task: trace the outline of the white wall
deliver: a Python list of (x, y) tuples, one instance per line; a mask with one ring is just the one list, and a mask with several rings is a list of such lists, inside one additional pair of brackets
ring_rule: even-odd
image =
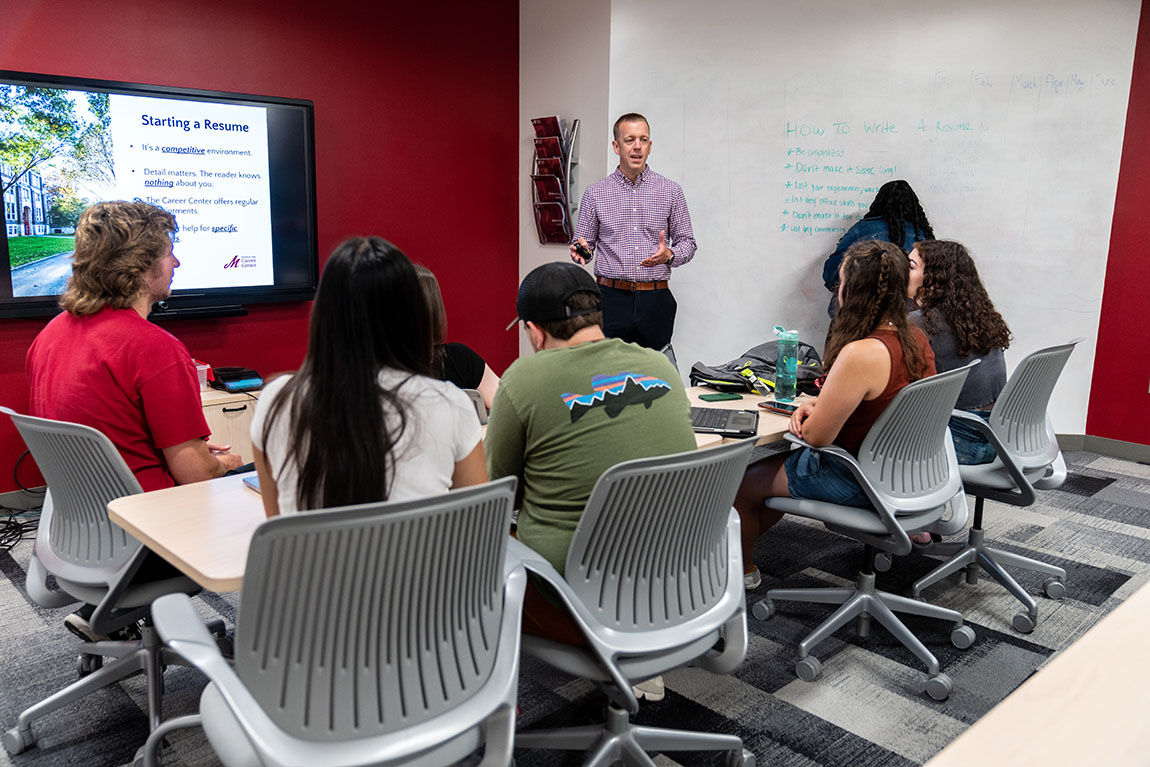
[[(607, 174), (608, 168), (603, 148), (609, 146), (611, 119), (608, 114), (611, 0), (521, 0), (520, 5), (520, 198), (519, 279), (536, 267), (550, 261), (569, 258), (567, 246), (539, 245), (531, 207), (531, 179), (534, 134), (529, 119), (556, 114), (567, 121), (577, 117), (581, 122), (578, 150), (579, 165), (573, 172), (575, 183), (574, 196), (577, 201), (586, 186)], [(531, 352), (520, 330), (520, 354)], [(514, 315), (513, 306), (507, 310), (508, 322)]]
[[(768, 338), (775, 323), (799, 329), (800, 337), (820, 347), (827, 325), (820, 265), (841, 234), (870, 204), (874, 187), (894, 178), (906, 178), (918, 192), (938, 237), (960, 240), (970, 247), (993, 299), (1015, 334), (1008, 366), (1033, 349), (1083, 336), (1055, 392), (1051, 411), (1058, 433), (1084, 433), (1140, 1), (974, 0), (948, 4), (901, 0), (762, 2), (747, 0), (615, 0), (612, 4), (610, 111), (641, 111), (652, 121), (652, 168), (683, 184), (699, 249), (693, 262), (672, 272), (679, 308), (674, 343), (683, 371), (696, 360), (719, 363)], [(876, 174), (858, 177), (858, 168), (873, 168)]]

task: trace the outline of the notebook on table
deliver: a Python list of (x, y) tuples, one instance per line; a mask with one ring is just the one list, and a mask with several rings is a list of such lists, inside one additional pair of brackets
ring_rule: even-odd
[(715, 408), (691, 407), (690, 412), (693, 428), (695, 432), (719, 434), (724, 437), (731, 437), (738, 438), (755, 436), (757, 432), (758, 420), (758, 413), (749, 411)]

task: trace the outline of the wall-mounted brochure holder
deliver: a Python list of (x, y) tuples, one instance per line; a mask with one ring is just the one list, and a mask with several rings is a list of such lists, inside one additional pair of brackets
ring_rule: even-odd
[(558, 116), (531, 119), (535, 135), (532, 174), (532, 200), (536, 226), (541, 244), (553, 243), (566, 245), (571, 242), (577, 211), (577, 202), (573, 199), (574, 173), (577, 163), (577, 140), (579, 120), (575, 118), (567, 127)]

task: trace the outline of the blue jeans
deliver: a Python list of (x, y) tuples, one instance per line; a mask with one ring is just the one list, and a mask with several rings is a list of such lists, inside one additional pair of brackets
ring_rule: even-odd
[(871, 502), (846, 465), (837, 459), (806, 448), (790, 452), (784, 464), (791, 498), (821, 501), (863, 508), (871, 508)]
[[(994, 448), (976, 427), (961, 419), (952, 417), (949, 424), (959, 465), (973, 465), (989, 463), (995, 460), (996, 452)], [(989, 416), (989, 411), (966, 410), (986, 421)]]

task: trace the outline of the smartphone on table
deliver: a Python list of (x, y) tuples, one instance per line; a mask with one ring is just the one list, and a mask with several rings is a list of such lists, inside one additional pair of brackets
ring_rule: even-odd
[(774, 401), (763, 401), (758, 403), (758, 407), (771, 411), (787, 415), (791, 415), (796, 411), (798, 406), (794, 404)]

